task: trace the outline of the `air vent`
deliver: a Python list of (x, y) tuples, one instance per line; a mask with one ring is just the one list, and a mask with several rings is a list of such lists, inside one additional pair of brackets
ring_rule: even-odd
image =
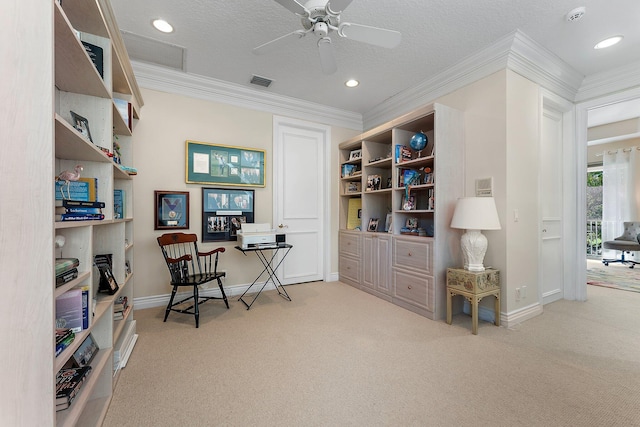
[(476, 179), (475, 183), (476, 197), (493, 197), (493, 177), (487, 177), (489, 178)]
[(259, 86), (268, 87), (272, 84), (272, 80), (267, 78), (255, 75), (253, 75), (250, 81), (251, 84), (254, 84)]
[(164, 42), (125, 31), (121, 31), (124, 42), (128, 53), (131, 59), (137, 60), (185, 71), (186, 53), (186, 49), (176, 45), (169, 44)]

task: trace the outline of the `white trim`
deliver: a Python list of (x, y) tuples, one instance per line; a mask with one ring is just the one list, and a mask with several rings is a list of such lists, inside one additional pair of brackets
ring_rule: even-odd
[(640, 85), (640, 61), (628, 65), (604, 72), (591, 75), (586, 77), (575, 98), (575, 103), (583, 102), (587, 100), (608, 95), (609, 94), (626, 90)]
[(420, 106), (428, 104), (440, 97), (506, 68), (511, 70), (569, 100), (573, 100), (583, 80), (583, 76), (521, 31), (517, 30), (488, 47), (468, 57), (451, 67), (412, 88), (402, 91), (375, 107), (364, 115), (364, 128), (369, 129), (395, 118), (402, 112), (408, 112)]
[(514, 311), (509, 313), (501, 313), (501, 324), (507, 328), (511, 328), (518, 324), (531, 319), (543, 313), (543, 306), (539, 303), (535, 303), (531, 305)]
[(325, 281), (328, 282), (334, 282), (339, 281), (339, 273), (337, 272), (331, 272), (333, 273), (329, 273)]
[(339, 109), (294, 98), (270, 93), (215, 79), (187, 73), (137, 61), (132, 61), (135, 76), (139, 86), (144, 88), (202, 99), (280, 115), (362, 131), (362, 115), (354, 112)]
[[(332, 205), (330, 197), (331, 193), (331, 180), (330, 167), (332, 163), (330, 155), (331, 151), (331, 127), (313, 122), (306, 121), (273, 115), (273, 171), (272, 180), (274, 189), (278, 187), (277, 171), (283, 167), (280, 164), (282, 157), (277, 151), (279, 144), (275, 144), (279, 136), (279, 128), (283, 126), (294, 127), (320, 133), (323, 135), (322, 148), (323, 155), (322, 176), (322, 213), (321, 236), (324, 246), (323, 250), (322, 277), (325, 281), (331, 273), (330, 270), (331, 250), (331, 221), (330, 208)], [(278, 217), (277, 211), (279, 204), (277, 199), (278, 191), (273, 190), (273, 212), (272, 217), (275, 222)]]
[[(575, 144), (576, 150), (575, 165), (576, 171), (575, 175), (576, 191), (576, 230), (586, 230), (586, 189), (587, 155), (587, 141), (588, 111), (604, 106), (640, 98), (640, 86), (618, 93), (612, 94), (580, 103), (575, 106), (576, 122), (575, 129), (576, 135)], [(585, 232), (577, 233), (575, 242), (577, 250), (575, 263), (576, 267), (575, 282), (581, 286), (577, 285), (575, 299), (579, 301), (587, 301), (586, 272), (587, 268), (584, 250), (586, 246), (586, 239)]]

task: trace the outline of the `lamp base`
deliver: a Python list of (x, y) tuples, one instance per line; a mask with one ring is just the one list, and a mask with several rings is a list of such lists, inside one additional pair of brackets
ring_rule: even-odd
[(461, 236), (461, 245), (464, 263), (464, 269), (470, 271), (484, 271), (483, 261), (488, 245), (486, 237), (482, 234), (480, 230), (467, 230), (467, 232)]

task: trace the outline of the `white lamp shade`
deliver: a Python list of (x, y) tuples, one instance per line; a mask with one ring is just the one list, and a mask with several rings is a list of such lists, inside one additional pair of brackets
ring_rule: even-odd
[(467, 197), (458, 199), (451, 223), (452, 228), (472, 230), (499, 230), (501, 227), (494, 199), (493, 197)]

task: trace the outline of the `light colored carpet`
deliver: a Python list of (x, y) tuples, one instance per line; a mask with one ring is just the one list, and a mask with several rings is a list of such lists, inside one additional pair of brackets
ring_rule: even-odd
[(478, 336), (470, 334), (471, 319), (463, 314), (455, 316), (451, 326), (442, 321), (431, 321), (341, 283), (317, 282), (286, 287), (293, 301), (285, 301), (273, 291), (263, 293), (249, 311), (234, 297), (228, 311), (220, 301), (203, 304), (199, 329), (195, 328), (192, 316), (172, 313), (166, 323), (162, 322), (163, 308), (135, 311), (139, 340), (119, 381), (103, 426), (448, 426), (459, 425), (530, 426), (640, 426), (640, 294), (589, 286), (587, 302), (559, 301), (546, 306), (543, 314), (510, 330), (480, 321)]

